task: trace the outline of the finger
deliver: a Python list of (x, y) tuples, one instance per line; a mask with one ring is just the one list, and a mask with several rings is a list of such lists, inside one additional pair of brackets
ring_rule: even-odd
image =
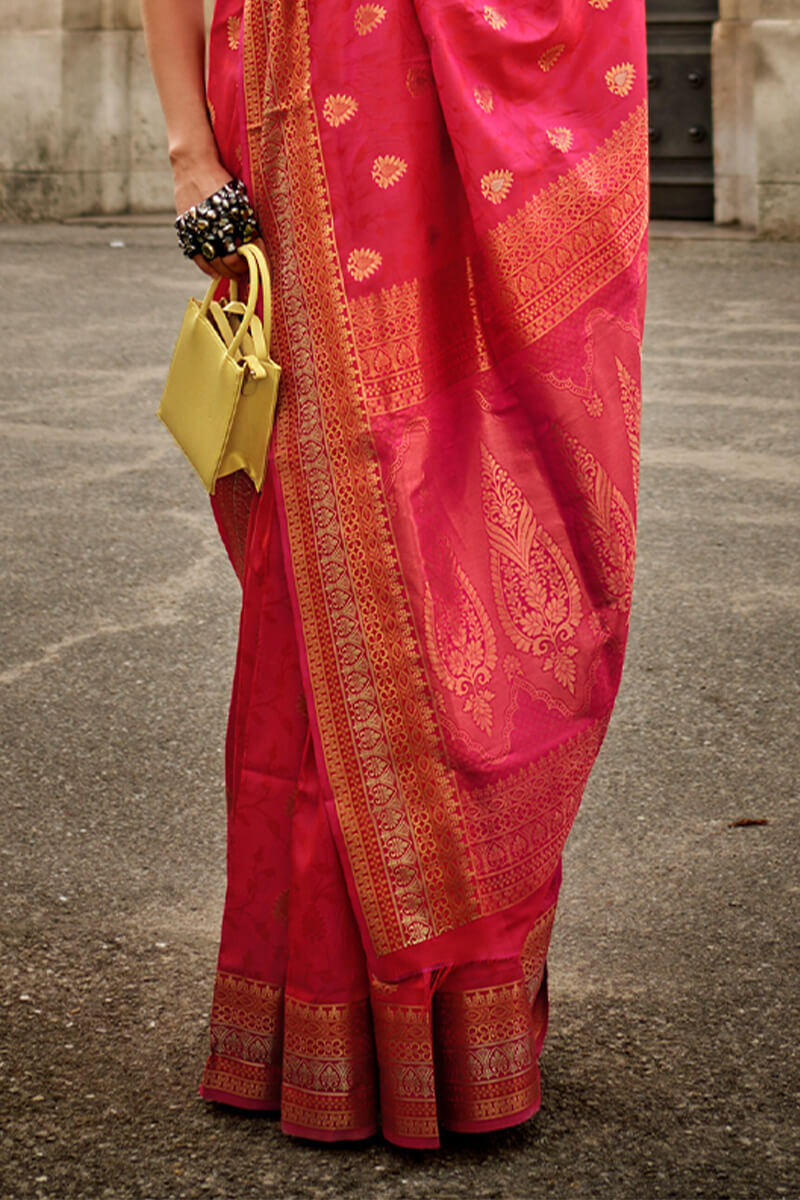
[(228, 277), (241, 277), (249, 274), (249, 268), (245, 259), (237, 253), (232, 253), (214, 261), (219, 264), (220, 270), (225, 270), (230, 273)]
[(219, 278), (219, 273), (213, 269), (210, 263), (200, 255), (195, 255), (192, 260), (199, 268), (203, 273), (212, 278)]
[(196, 255), (193, 260), (198, 266), (202, 272), (210, 277), (232, 279), (235, 277), (232, 271), (225, 264), (225, 260), (221, 258), (216, 258), (209, 260), (204, 259), (201, 255)]

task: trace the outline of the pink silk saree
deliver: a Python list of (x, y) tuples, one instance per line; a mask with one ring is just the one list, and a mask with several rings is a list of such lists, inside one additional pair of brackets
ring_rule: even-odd
[(647, 207), (646, 77), (643, 0), (382, 0), (218, 0), (211, 36), (209, 106), (223, 160), (252, 190), (274, 271), (274, 350), (284, 372), (266, 487), (259, 496), (240, 475), (221, 482), (213, 505), (243, 588), (243, 609), (228, 738), (228, 886), (202, 1096), (243, 1107), (279, 1110), (285, 1131), (322, 1140), (365, 1138), (378, 1129), (400, 1146), (436, 1147), (440, 1127), (471, 1132), (522, 1122), (539, 1106), (538, 1058), (547, 1025), (546, 958), (560, 880), (561, 853), (615, 701), (626, 643), (633, 572)]

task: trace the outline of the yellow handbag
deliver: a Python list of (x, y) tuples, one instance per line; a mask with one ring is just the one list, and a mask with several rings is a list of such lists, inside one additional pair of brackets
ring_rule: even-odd
[[(262, 251), (248, 243), (237, 250), (247, 259), (249, 270), (249, 291), (246, 305), (239, 300), (236, 284), (232, 282), (230, 299), (224, 305), (213, 299), (219, 280), (212, 280), (202, 302), (190, 298), (174, 351), (158, 414), (200, 477), (208, 492), (213, 494), (217, 479), (241, 469), (248, 473), (258, 491), (262, 487), (266, 469), (266, 455), (274, 419), (281, 368), (270, 358), (271, 292), (269, 268)], [(254, 313), (261, 284), (265, 325)]]

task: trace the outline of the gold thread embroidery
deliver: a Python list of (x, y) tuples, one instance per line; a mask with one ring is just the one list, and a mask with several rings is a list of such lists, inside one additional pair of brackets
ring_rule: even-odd
[[(338, 333), (344, 305), (338, 273), (333, 266), (336, 250), (312, 111), (286, 99), (309, 92), (310, 52), (307, 10), (303, 4), (274, 10), (268, 22), (263, 8), (252, 8), (254, 24), (246, 43), (245, 62), (248, 129), (260, 130), (264, 102), (286, 112), (286, 122), (268, 122), (253, 146), (254, 180), (262, 223), (274, 261), (282, 261), (283, 288), (275, 303), (274, 330), (284, 353), (283, 427), (275, 433), (276, 459), (286, 498), (295, 579), (303, 618), (311, 679), (318, 699), (317, 712), (339, 818), (365, 920), (378, 953), (386, 953), (414, 938), (428, 937), (433, 928), (411, 834), (412, 826), (390, 765), (390, 752), (357, 604), (354, 581), (347, 570), (340, 519), (356, 532), (355, 554), (359, 551), (358, 520), (370, 517), (379, 525), (378, 507), (358, 510), (354, 519), (352, 499), (340, 517), (334, 472), (347, 462), (347, 437), (359, 436), (332, 418), (330, 432), (323, 427), (324, 406), (332, 409), (340, 379), (350, 380), (353, 371)], [(375, 822), (362, 817), (379, 788), (384, 807)], [(370, 735), (371, 754), (365, 768), (355, 740)], [(359, 560), (358, 583), (369, 582), (370, 574)], [(417, 713), (420, 737), (428, 731), (424, 715)], [(298, 403), (298, 394), (319, 399), (316, 404)], [(332, 624), (347, 666), (340, 665)], [(384, 845), (390, 827), (395, 839), (388, 849)], [(348, 721), (357, 704), (354, 732)], [(295, 222), (305, 233), (297, 240)], [(405, 699), (394, 710), (404, 712)], [(312, 513), (310, 493), (317, 499)]]
[(639, 251), (648, 222), (648, 153), (646, 104), (636, 108), (600, 147), (554, 181), (486, 235), (487, 278), (481, 280), (483, 292), (490, 301), (495, 288), (500, 300), (485, 319), (506, 336), (496, 352), (509, 352), (542, 336), (579, 308), (586, 300), (633, 262)]
[(484, 197), (494, 204), (499, 204), (507, 198), (513, 182), (513, 173), (506, 169), (490, 171), (481, 177), (481, 189)]
[(406, 1139), (429, 1140), (438, 1144), (438, 1130), (431, 1008), (424, 1000), (418, 1004), (400, 1002), (404, 991), (402, 985), (391, 985), (371, 979), (371, 991), (374, 1033), (380, 1069), (381, 1115), (384, 1130)]
[(376, 1126), (377, 1089), (368, 998), (345, 1003), (325, 1004), (308, 1002), (288, 995), (286, 999), (285, 1036), (283, 1055), (283, 1082), (281, 1094), (281, 1113), (283, 1121), (292, 1126), (312, 1130), (354, 1132)]
[(487, 687), (497, 660), (495, 635), (488, 614), (474, 586), (455, 557), (449, 546), (445, 557), (450, 562), (452, 594), (449, 605), (434, 601), (430, 587), (426, 587), (425, 606), (425, 625), (431, 664), (439, 680), (446, 689), (463, 700), (463, 709), (480, 729), (489, 734), (492, 726), (492, 702), (496, 695)]
[[(368, 408), (373, 412), (394, 411), (414, 405), (436, 386), (444, 386), (461, 373), (472, 374), (486, 369), (490, 362), (478, 312), (476, 288), (469, 260), (456, 262), (426, 279), (424, 289), (418, 280), (396, 285), (352, 300), (349, 306)], [(434, 331), (443, 296), (447, 298), (448, 338), (440, 339)]]
[(589, 775), (606, 731), (608, 720), (607, 716), (582, 725), (576, 734), (523, 767), (484, 786), (465, 793), (463, 799), (465, 820), (471, 836), (470, 848), (479, 882), (482, 912), (492, 913), (530, 896), (550, 879), (557, 868)]
[[(254, 5), (244, 48), (248, 128), (255, 131), (252, 156), (258, 208), (271, 252), (281, 264), (282, 289), (276, 301), (274, 328), (284, 359), (283, 426), (276, 431), (275, 458), (285, 498), (293, 567), (326, 762), (349, 866), (375, 951), (380, 954), (419, 942), (477, 916), (477, 897), (468, 867), (455, 781), (445, 765), (429, 688), (422, 671), (398, 667), (419, 661), (420, 653), (405, 586), (395, 564), (379, 463), (362, 449), (370, 432), (363, 406), (352, 402), (360, 387), (310, 87), (310, 40), (306, 5), (276, 6), (269, 11)], [(404, 746), (402, 771), (393, 754)], [(262, 123), (265, 111), (282, 117)]]
[(585, 551), (581, 558), (585, 583), (591, 592), (592, 608), (599, 610), (610, 608), (627, 613), (630, 607), (635, 553), (635, 529), (632, 514), (624, 498), (594, 455), (573, 436), (559, 430), (556, 437), (570, 472), (570, 477), (582, 502), (575, 535), (584, 543)]
[(494, 108), (494, 96), (492, 90), (487, 86), (475, 86), (473, 93), (475, 101), (480, 108), (487, 114), (492, 112)]
[[(377, 414), (415, 405), (431, 392), (490, 366), (484, 325), (491, 329), (500, 355), (545, 335), (636, 259), (648, 222), (646, 107), (640, 105), (597, 150), (586, 156), (488, 234), (485, 266), (466, 258), (441, 271), (351, 301), (351, 314), (369, 410)], [(441, 311), (447, 312), (451, 336), (443, 340), (430, 337), (430, 324)], [(587, 395), (586, 403), (595, 415), (603, 410), (601, 399)], [(483, 315), (478, 317), (477, 291), (482, 293)], [(491, 300), (496, 288), (500, 299), (492, 308)]]
[(560, 58), (565, 49), (565, 44), (561, 43), (548, 48), (538, 57), (538, 66), (544, 72), (549, 72)]
[(606, 71), (605, 78), (607, 86), (612, 93), (621, 97), (628, 95), (632, 88), (635, 80), (635, 69), (632, 63), (628, 62), (613, 67)]
[(550, 142), (555, 148), (563, 153), (568, 152), (573, 145), (574, 137), (573, 131), (566, 127), (562, 126), (547, 129), (547, 136)]
[(491, 572), (496, 601), (502, 626), (514, 647), (540, 658), (542, 671), (552, 672), (559, 685), (573, 695), (576, 689), (575, 634), (582, 618), (581, 596), (577, 578), (563, 552), (537, 519), (522, 492), (484, 446), (482, 450), (483, 469), (484, 515), (489, 539)]
[(354, 15), (354, 23), (356, 31), (361, 37), (374, 30), (386, 17), (386, 10), (383, 6), (374, 4), (366, 4), (358, 7)]
[(372, 179), (380, 188), (385, 190), (397, 183), (407, 171), (408, 164), (405, 160), (397, 156), (389, 155), (382, 155), (375, 159), (372, 166)]
[(559, 375), (554, 371), (538, 373), (540, 379), (553, 388), (571, 393), (581, 399), (588, 414), (593, 417), (601, 416), (605, 408), (603, 395), (598, 388), (598, 377), (605, 377), (607, 371), (596, 364), (598, 344), (602, 348), (607, 338), (607, 332), (612, 326), (631, 336), (638, 346), (641, 340), (638, 328), (616, 314), (601, 308), (594, 308), (586, 315), (584, 323), (584, 335), (585, 355), (583, 363), (578, 365), (576, 375), (582, 376), (582, 379), (571, 375), (566, 377)]
[(227, 38), (230, 50), (238, 50), (240, 42), (241, 20), (239, 16), (230, 16), (227, 21)]
[(352, 250), (347, 261), (347, 268), (352, 277), (359, 282), (363, 281), (375, 273), (380, 267), (382, 263), (382, 255), (377, 250), (366, 248)]
[(440, 1105), (442, 1123), (450, 1128), (519, 1115), (536, 1107), (539, 1101), (539, 1080), (533, 1040), (532, 1019), (524, 980), (518, 979), (495, 987), (449, 990), (447, 984), (434, 998), (436, 1009), (437, 1055), (441, 1073)]
[(612, 0), (588, 0), (590, 6), (599, 10), (606, 10), (611, 4)]
[(526, 937), (520, 958), (529, 1004), (533, 1005), (544, 978), (547, 957), (556, 910), (555, 903), (537, 919)]
[(640, 428), (642, 399), (640, 387), (620, 359), (615, 356), (615, 361), (620, 391), (620, 399), (626, 431), (631, 451), (634, 493), (634, 497), (638, 496), (640, 467)]
[(358, 110), (358, 101), (350, 95), (339, 93), (330, 95), (325, 100), (323, 106), (323, 115), (328, 124), (334, 127), (338, 127), (352, 118)]
[(492, 6), (485, 6), (483, 10), (483, 16), (485, 21), (495, 30), (501, 30), (507, 26), (508, 22), (507, 18)]
[(280, 1101), (281, 1057), (283, 1014), (283, 987), (223, 972), (216, 973), (210, 1024), (210, 1053), (203, 1075), (203, 1087), (260, 1103), (265, 1108), (278, 1108)]

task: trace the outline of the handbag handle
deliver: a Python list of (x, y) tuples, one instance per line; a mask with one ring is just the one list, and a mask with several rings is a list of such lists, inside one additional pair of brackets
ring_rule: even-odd
[[(254, 318), (259, 289), (258, 285), (260, 280), (263, 296), (263, 309), (265, 326), (263, 332), (265, 346), (268, 348), (270, 343), (272, 310), (271, 303), (271, 281), (268, 263), (262, 251), (251, 243), (238, 247), (237, 252), (247, 260), (249, 271), (249, 282), (247, 303), (238, 328), (228, 348), (230, 354), (235, 359), (239, 352), (242, 341)], [(212, 303), (214, 295), (219, 284), (219, 278), (213, 278), (210, 283), (200, 307), (200, 316), (205, 318)], [(232, 301), (238, 299), (238, 286), (235, 280), (231, 282), (230, 292)]]

